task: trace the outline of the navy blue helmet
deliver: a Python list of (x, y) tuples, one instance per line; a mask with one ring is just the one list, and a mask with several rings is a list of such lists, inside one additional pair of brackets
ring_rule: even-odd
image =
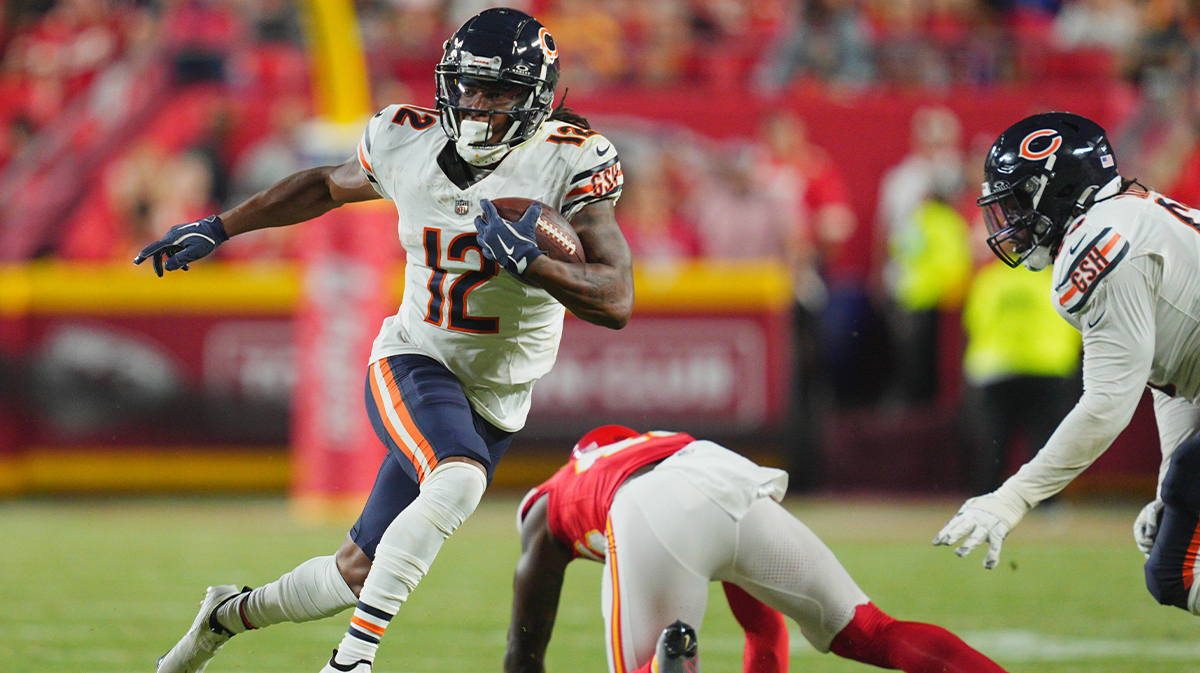
[(976, 202), (984, 211), (989, 236), (988, 243), (994, 253), (1010, 267), (1017, 267), (1040, 247), (1050, 251), (1060, 243), (1070, 222), (1091, 207), (1098, 190), (1119, 176), (1114, 155), (1104, 129), (1089, 119), (1071, 113), (1054, 112), (1029, 116), (1002, 132), (985, 159), (983, 194)]
[[(443, 111), (441, 119), (443, 129), (452, 140), (459, 141), (461, 112), (487, 114), (489, 129), (500, 128), (504, 120), (496, 117), (509, 116), (514, 123), (499, 143), (472, 143), (473, 147), (515, 146), (530, 138), (550, 114), (559, 75), (558, 54), (554, 40), (547, 29), (530, 15), (514, 9), (497, 8), (486, 10), (471, 18), (445, 43), (443, 56), (435, 71), (438, 109)], [(517, 88), (519, 99), (513, 109), (504, 111), (481, 110), (463, 106), (459, 103), (465, 89), (480, 84)]]

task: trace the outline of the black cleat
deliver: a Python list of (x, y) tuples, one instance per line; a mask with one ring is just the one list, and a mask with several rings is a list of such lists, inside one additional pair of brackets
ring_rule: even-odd
[(698, 641), (695, 629), (682, 621), (676, 620), (662, 632), (656, 646), (654, 672), (659, 673), (700, 673), (700, 663), (698, 655)]

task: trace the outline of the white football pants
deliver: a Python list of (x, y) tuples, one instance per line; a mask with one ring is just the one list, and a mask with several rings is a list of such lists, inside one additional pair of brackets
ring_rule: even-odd
[(725, 581), (738, 585), (759, 600), (797, 621), (804, 636), (819, 650), (827, 653), (834, 637), (852, 620), (856, 607), (869, 601), (828, 547), (814, 533), (771, 498), (758, 498), (741, 520), (736, 521), (682, 475), (653, 470), (626, 483), (615, 495), (608, 522), (609, 551), (605, 564), (602, 599), (610, 673), (628, 673), (651, 660), (660, 631), (678, 618), (701, 631), (710, 581)]

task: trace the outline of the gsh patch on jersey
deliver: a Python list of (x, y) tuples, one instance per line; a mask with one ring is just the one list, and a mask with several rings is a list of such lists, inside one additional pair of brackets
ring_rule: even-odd
[(1108, 226), (1098, 234), (1076, 242), (1065, 251), (1070, 264), (1055, 289), (1060, 306), (1068, 313), (1076, 313), (1086, 305), (1091, 295), (1100, 282), (1127, 254), (1130, 247), (1129, 242)]

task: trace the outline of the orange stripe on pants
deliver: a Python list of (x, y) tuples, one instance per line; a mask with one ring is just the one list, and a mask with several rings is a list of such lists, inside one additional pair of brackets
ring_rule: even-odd
[(1200, 523), (1194, 532), (1183, 562), (1182, 571), (1182, 577), (1185, 589), (1190, 591), (1195, 579), (1195, 568), (1198, 554), (1200, 554)]
[(619, 577), (615, 543), (610, 518), (606, 525), (606, 534), (608, 545), (608, 552), (607, 559), (610, 567), (612, 591), (611, 630), (611, 635), (613, 663), (613, 672), (618, 673), (626, 673), (621, 635), (621, 622), (619, 584)]
[(421, 451), (427, 462), (431, 471), (437, 466), (438, 461), (431, 445), (418, 428), (408, 411), (404, 403), (390, 365), (386, 360), (381, 360), (381, 367), (384, 379), (388, 387), (388, 392), (393, 402), (393, 407), (409, 435), (417, 444), (416, 449)]
[[(393, 441), (400, 449), (415, 468), (419, 478), (419, 483), (426, 476), (423, 469), (405, 440), (394, 426), (387, 412), (391, 400), (385, 400), (375, 378), (375, 372), (371, 372), (368, 377), (370, 384), (372, 395), (384, 425)], [(372, 368), (379, 368), (378, 362), (371, 365)]]

